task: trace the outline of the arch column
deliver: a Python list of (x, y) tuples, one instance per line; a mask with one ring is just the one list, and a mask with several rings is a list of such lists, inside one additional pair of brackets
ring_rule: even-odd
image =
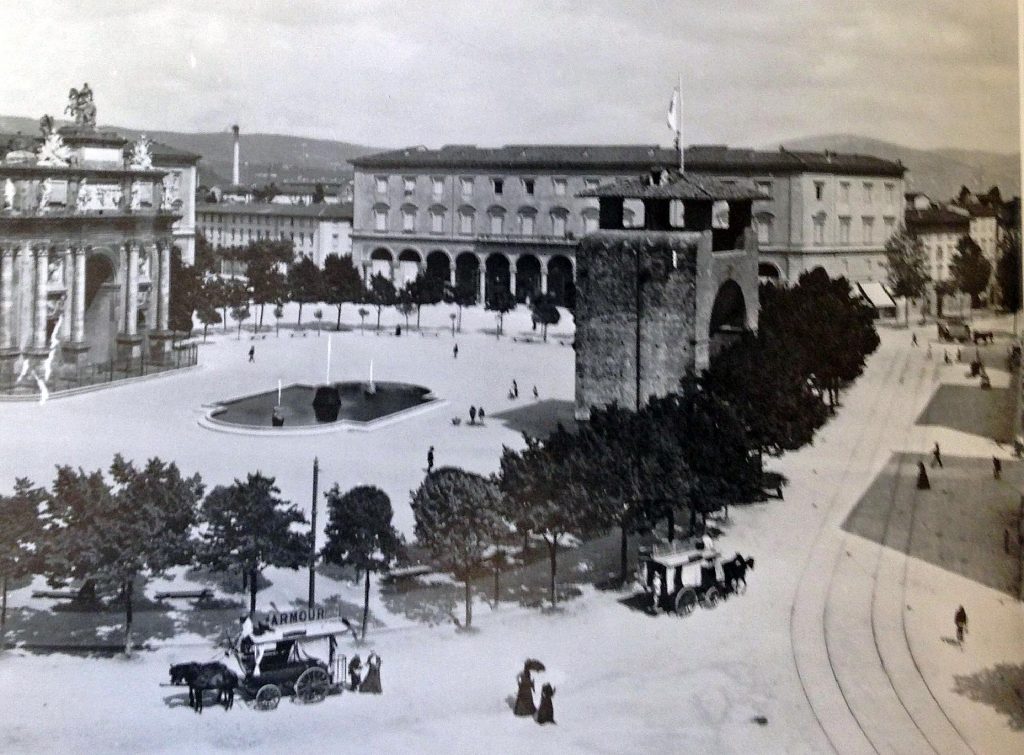
[(138, 272), (139, 252), (139, 244), (131, 240), (127, 245), (127, 279), (125, 309), (126, 313), (124, 332), (128, 337), (137, 335), (138, 315), (138, 304), (139, 282)]
[(19, 353), (15, 345), (14, 334), (14, 283), (15, 251), (13, 247), (4, 246), (0, 248), (0, 385), (6, 386), (14, 379), (14, 365)]
[(159, 285), (160, 254), (158, 246), (155, 242), (147, 245), (147, 251), (149, 282), (149, 294), (146, 321), (147, 330), (152, 333), (158, 329), (158, 325), (160, 296)]
[(453, 257), (449, 256), (449, 283), (453, 290), (456, 285), (457, 280), (456, 275), (456, 262)]
[(47, 348), (47, 287), (49, 248), (45, 245), (36, 248), (35, 293), (35, 301), (32, 342), (33, 350), (37, 352), (45, 352)]
[(509, 264), (509, 271), (510, 275), (509, 282), (509, 289), (513, 298), (515, 298), (517, 289), (517, 269), (519, 254), (505, 254)]
[(71, 340), (72, 333), (72, 314), (74, 287), (74, 270), (73, 251), (70, 242), (63, 251), (62, 274), (65, 291), (63, 311), (60, 321), (61, 325), (61, 340), (63, 344)]
[(84, 340), (85, 310), (86, 264), (87, 249), (77, 246), (74, 250), (74, 286), (71, 341), (76, 344), (82, 344)]
[(18, 306), (17, 327), (16, 338), (19, 351), (31, 347), (33, 317), (33, 298), (34, 294), (33, 283), (35, 270), (34, 257), (34, 250), (30, 241), (24, 241), (18, 255), (18, 284), (17, 288)]
[(542, 294), (548, 294), (548, 266), (549, 258), (545, 257), (539, 258), (540, 268), (540, 288)]
[(172, 250), (171, 244), (166, 240), (159, 245), (159, 283), (158, 294), (157, 327), (159, 331), (166, 332), (170, 330), (169, 316), (170, 290), (170, 266)]
[(481, 305), (485, 303), (486, 289), (486, 255), (477, 255), (478, 263), (478, 292), (477, 303)]

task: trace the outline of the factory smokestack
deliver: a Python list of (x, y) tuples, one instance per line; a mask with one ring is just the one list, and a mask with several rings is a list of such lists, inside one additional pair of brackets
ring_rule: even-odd
[(233, 154), (233, 164), (232, 183), (236, 186), (240, 184), (240, 153), (239, 130), (239, 125), (233, 125), (232, 130), (234, 135)]

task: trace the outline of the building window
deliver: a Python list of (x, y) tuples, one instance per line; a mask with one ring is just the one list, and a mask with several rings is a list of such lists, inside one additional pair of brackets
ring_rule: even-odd
[(823, 245), (825, 237), (825, 229), (826, 215), (823, 213), (819, 213), (813, 217), (813, 243), (816, 245)]
[(883, 218), (883, 221), (885, 228), (886, 237), (887, 239), (893, 235), (895, 231), (895, 217), (891, 216), (887, 216)]
[(583, 219), (583, 227), (584, 233), (589, 233), (596, 232), (599, 227), (599, 220), (598, 213), (594, 208), (590, 208), (584, 210)]
[(864, 203), (868, 205), (872, 204), (873, 196), (873, 183), (869, 182), (864, 182), (863, 185), (864, 199)]
[(474, 215), (471, 209), (466, 208), (460, 211), (460, 216), (459, 220), (460, 224), (460, 233), (464, 235), (471, 235), (474, 231)]
[(535, 184), (535, 179), (531, 178), (523, 178), (522, 182), (524, 193), (531, 196), (534, 194)]
[(494, 212), (490, 214), (490, 232), (493, 234), (502, 234), (504, 231), (503, 222), (504, 224), (504, 213)]
[(890, 183), (885, 183), (886, 198), (886, 202), (890, 205), (894, 204), (895, 200), (895, 190), (894, 184)]
[(565, 178), (553, 178), (552, 181), (555, 196), (562, 197), (566, 196), (567, 182)]
[(849, 204), (850, 200), (850, 189), (851, 185), (849, 181), (843, 181), (839, 183), (840, 193), (840, 202), (845, 204)]
[(416, 181), (415, 177), (408, 176), (403, 178), (404, 194), (407, 196), (414, 195), (416, 188)]
[(756, 185), (762, 195), (763, 198), (768, 199), (772, 198), (773, 192), (773, 185), (772, 181), (756, 181)]
[(411, 232), (415, 230), (416, 208), (409, 206), (402, 207), (403, 223), (403, 232)]
[(386, 194), (388, 190), (388, 180), (387, 176), (375, 176), (375, 188), (377, 194)]
[(767, 213), (763, 213), (756, 216), (755, 222), (757, 237), (759, 244), (767, 245), (772, 243), (773, 216)]
[(824, 182), (819, 181), (815, 181), (814, 184), (815, 200), (822, 200), (824, 196), (824, 190), (825, 186)]
[(435, 198), (442, 198), (444, 191), (444, 179), (440, 177), (432, 177), (432, 196)]
[(521, 236), (533, 236), (535, 232), (535, 213), (531, 211), (524, 211), (519, 213), (519, 231)]
[(374, 229), (379, 232), (387, 230), (387, 208), (374, 208)]
[(443, 233), (443, 226), (444, 212), (438, 209), (434, 209), (431, 213), (431, 233)]
[(585, 178), (584, 185), (586, 190), (590, 190), (597, 189), (600, 184), (600, 179), (596, 178)]
[(492, 178), (491, 180), (493, 193), (496, 195), (503, 195), (503, 179), (499, 178)]
[(845, 216), (839, 218), (839, 242), (843, 245), (849, 245), (850, 243), (851, 217)]
[(873, 233), (874, 225), (874, 217), (862, 217), (863, 241), (864, 244), (870, 244), (874, 243)]
[(474, 179), (471, 177), (461, 177), (461, 195), (464, 197), (472, 197), (474, 186)]
[(563, 238), (566, 236), (567, 226), (567, 211), (560, 209), (551, 212), (552, 223), (552, 232), (555, 237)]

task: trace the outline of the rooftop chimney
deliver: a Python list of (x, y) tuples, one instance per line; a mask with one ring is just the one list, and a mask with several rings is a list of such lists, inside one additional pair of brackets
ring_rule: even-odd
[(240, 170), (239, 163), (240, 155), (239, 132), (239, 127), (237, 124), (232, 126), (232, 131), (234, 136), (233, 151), (233, 162), (232, 183), (236, 186), (240, 184)]

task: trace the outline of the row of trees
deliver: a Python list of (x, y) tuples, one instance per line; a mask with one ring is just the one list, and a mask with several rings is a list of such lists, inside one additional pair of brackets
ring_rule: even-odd
[[(258, 472), (225, 486), (216, 486), (205, 495), (200, 475), (184, 476), (175, 464), (153, 458), (141, 468), (117, 455), (105, 476), (102, 470), (88, 472), (67, 466), (58, 467), (51, 489), (39, 487), (26, 479), (18, 479), (11, 496), (0, 496), (0, 589), (2, 593), (0, 644), (5, 636), (7, 594), (10, 581), (41, 573), (55, 586), (74, 580), (92, 580), (100, 591), (116, 592), (125, 607), (125, 652), (130, 652), (136, 591), (149, 580), (175, 567), (194, 565), (240, 577), (249, 594), (249, 611), (255, 612), (259, 577), (267, 567), (299, 568), (308, 564), (313, 544), (305, 516), (295, 505), (282, 499), (274, 479)], [(391, 524), (392, 510), (387, 496), (376, 488), (358, 487), (343, 493), (336, 484), (325, 494), (329, 518), (322, 557), (325, 561), (351, 567), (367, 576), (362, 630), (365, 636), (370, 573), (390, 566), (401, 552), (402, 540)]]
[(651, 530), (664, 520), (671, 540), (677, 515), (687, 516), (691, 530), (704, 528), (706, 514), (759, 495), (764, 454), (775, 456), (809, 443), (834, 406), (841, 388), (862, 374), (866, 358), (879, 344), (870, 309), (853, 297), (846, 279), (830, 280), (821, 270), (806, 274), (791, 288), (762, 287), (760, 333), (749, 335), (715, 358), (710, 369), (698, 378), (685, 378), (676, 394), (649, 400), (638, 413), (614, 406), (593, 410), (590, 421), (572, 432), (560, 427), (544, 441), (526, 436), (523, 450), (503, 449), (499, 473), (489, 478), (450, 467), (431, 472), (412, 496), (416, 539), (465, 584), (467, 626), (472, 618), (470, 585), (502, 550), (535, 536), (546, 544), (550, 567), (550, 600), (556, 602), (557, 551), (568, 541), (590, 538), (617, 529), (620, 535), (620, 579), (627, 580), (628, 536)]
[[(887, 241), (885, 249), (886, 257), (887, 280), (894, 295), (905, 299), (905, 314), (909, 325), (909, 300), (923, 296), (932, 282), (927, 254), (919, 238), (902, 228)], [(972, 308), (979, 306), (981, 294), (988, 289), (993, 277), (993, 267), (976, 242), (967, 235), (957, 242), (957, 250), (949, 264), (950, 281), (935, 281), (935, 292), (940, 298), (938, 313), (941, 317), (941, 297), (959, 291), (970, 296)], [(1011, 231), (1001, 237), (999, 245), (999, 258), (995, 267), (995, 281), (1000, 292), (1004, 310), (1016, 312), (1021, 308), (1020, 273), (1021, 244), (1019, 232)]]
[[(294, 258), (293, 246), (286, 241), (259, 240), (242, 247), (217, 250), (221, 258), (245, 264), (247, 279), (222, 279), (214, 274), (218, 259), (205, 241), (197, 239), (196, 265), (184, 266), (176, 255), (172, 268), (171, 328), (183, 332), (192, 332), (194, 314), (203, 325), (204, 338), (210, 326), (222, 323), (226, 332), (229, 314), (240, 326), (256, 312), (255, 330), (262, 330), (266, 307), (270, 304), (278, 321), (283, 315), (282, 305), (289, 301), (299, 304), (298, 323), (301, 327), (304, 305), (321, 302), (337, 308), (336, 328), (341, 329), (342, 306), (347, 303), (370, 305), (376, 309), (376, 327), (379, 328), (384, 307), (395, 307), (404, 315), (406, 328), (413, 313), (419, 328), (421, 307), (442, 302), (457, 305), (457, 316), (452, 328), (461, 330), (462, 308), (477, 304), (476, 282), (462, 278), (453, 285), (435, 276), (421, 274), (398, 289), (388, 277), (376, 273), (365, 286), (350, 256), (328, 255), (321, 270), (307, 255)], [(496, 313), (498, 318), (497, 335), (502, 335), (504, 315), (516, 308), (516, 299), (507, 287), (495, 286), (486, 294), (485, 308)], [(539, 295), (531, 303), (534, 320), (542, 325), (545, 339), (547, 326), (558, 322), (559, 314), (553, 296)], [(315, 313), (318, 319), (323, 315), (318, 309)]]

